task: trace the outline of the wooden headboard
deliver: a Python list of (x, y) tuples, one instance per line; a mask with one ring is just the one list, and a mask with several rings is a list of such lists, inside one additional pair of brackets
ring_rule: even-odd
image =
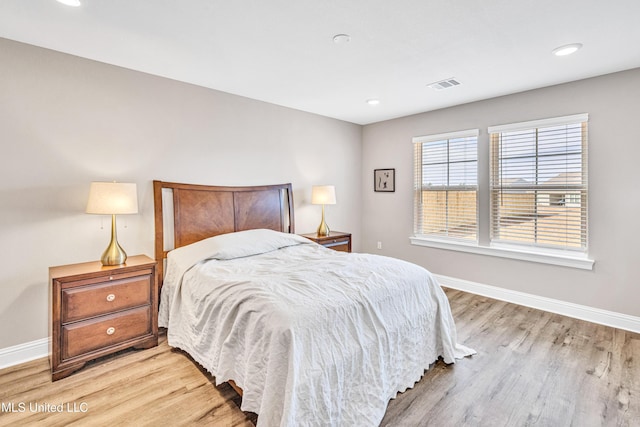
[(158, 275), (161, 287), (164, 274), (164, 261), (168, 251), (216, 235), (251, 229), (263, 228), (292, 233), (294, 232), (294, 213), (292, 188), (291, 184), (238, 187), (212, 186), (154, 181), (155, 241), (155, 257), (158, 262)]

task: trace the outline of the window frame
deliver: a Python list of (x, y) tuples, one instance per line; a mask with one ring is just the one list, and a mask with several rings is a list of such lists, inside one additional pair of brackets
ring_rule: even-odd
[[(448, 242), (457, 242), (461, 244), (468, 244), (477, 245), (479, 237), (479, 213), (478, 209), (479, 205), (478, 158), (478, 145), (479, 129), (469, 129), (467, 130), (413, 137), (412, 141), (414, 148), (414, 224), (413, 237), (421, 239)], [(447, 180), (451, 177), (450, 172), (450, 165), (454, 163), (464, 163), (459, 161), (450, 161), (448, 156), (450, 151), (450, 141), (459, 138), (475, 138), (475, 157), (476, 171), (476, 183), (473, 185), (463, 185), (465, 186), (447, 184), (437, 186), (438, 190), (447, 192), (456, 190), (471, 191), (475, 192), (475, 240), (447, 235), (423, 234), (418, 232), (422, 227), (422, 204), (424, 187), (422, 181), (423, 166), (424, 166), (422, 154), (423, 144), (431, 142), (437, 142), (446, 141), (447, 145)], [(449, 220), (448, 205), (447, 206), (446, 220), (448, 225)]]
[[(588, 250), (588, 172), (587, 167), (588, 113), (579, 114), (489, 127), (490, 149), (489, 167), (490, 179), (489, 190), (490, 213), (490, 245), (519, 248), (543, 253), (574, 254), (586, 254)], [(538, 210), (545, 205), (540, 203), (539, 196), (550, 190), (543, 182), (539, 182), (538, 175), (546, 171), (542, 162), (544, 158), (559, 156), (580, 155), (577, 163), (580, 167), (580, 184), (572, 184), (571, 191), (579, 191), (584, 200), (581, 204), (579, 234), (580, 248), (568, 244), (550, 243), (549, 237), (544, 244), (544, 237), (538, 237), (538, 229), (544, 230), (543, 226), (538, 223), (544, 219), (544, 214), (539, 218)], [(526, 240), (521, 243), (512, 237), (500, 238), (502, 217), (497, 206), (503, 194), (517, 194), (513, 192), (526, 191), (534, 196), (533, 201), (533, 235), (529, 236), (534, 241)], [(527, 182), (524, 186), (520, 184), (504, 184), (499, 180), (503, 173), (507, 176), (521, 167), (507, 167), (504, 172), (500, 161), (507, 161), (513, 156), (501, 155), (505, 148), (512, 150), (523, 150), (520, 142), (506, 144), (502, 139), (504, 133), (531, 132), (534, 136), (535, 153), (529, 154), (527, 158), (534, 159), (534, 166), (530, 169), (534, 174), (536, 182)], [(568, 125), (580, 125), (580, 148), (578, 154), (568, 151), (546, 154), (542, 151), (546, 147), (539, 130)], [(552, 169), (552, 173), (567, 173), (566, 161), (563, 170), (562, 166)], [(521, 212), (522, 208), (512, 202), (505, 207)], [(565, 208), (566, 200), (558, 201)], [(566, 232), (565, 237), (576, 237)], [(551, 203), (551, 193), (548, 193), (550, 207)], [(527, 236), (516, 231), (516, 235)]]

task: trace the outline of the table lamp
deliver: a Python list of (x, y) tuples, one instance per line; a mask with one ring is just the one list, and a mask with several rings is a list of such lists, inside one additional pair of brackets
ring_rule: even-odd
[(116, 214), (133, 214), (138, 213), (137, 188), (135, 183), (99, 182), (92, 182), (90, 189), (86, 212), (90, 214), (112, 215), (111, 228), (111, 241), (101, 258), (102, 265), (109, 266), (124, 264), (127, 258), (126, 252), (122, 248), (117, 241), (116, 220)]
[(330, 205), (336, 204), (335, 187), (331, 185), (324, 185), (320, 186), (312, 186), (312, 193), (311, 204), (317, 204), (322, 205), (322, 219), (317, 231), (317, 236), (329, 236), (330, 230), (325, 221), (325, 205), (329, 204)]

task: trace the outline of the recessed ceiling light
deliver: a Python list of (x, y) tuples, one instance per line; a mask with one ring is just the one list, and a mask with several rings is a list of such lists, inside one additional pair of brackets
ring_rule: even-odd
[(334, 43), (339, 44), (345, 44), (349, 42), (350, 42), (350, 36), (347, 34), (338, 34), (333, 37), (333, 39)]
[(555, 48), (552, 52), (553, 54), (557, 56), (565, 56), (574, 53), (580, 49), (583, 45), (579, 43), (574, 43), (572, 44), (565, 45)]
[(81, 4), (80, 0), (56, 0), (60, 3), (64, 4), (68, 6), (77, 7), (81, 6)]
[(380, 102), (380, 100), (375, 98), (371, 98), (373, 99), (369, 99), (365, 102), (368, 104), (374, 106), (374, 105), (378, 105)]

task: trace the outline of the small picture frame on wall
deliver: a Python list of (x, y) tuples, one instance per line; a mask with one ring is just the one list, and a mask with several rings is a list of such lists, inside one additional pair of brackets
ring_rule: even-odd
[(395, 169), (391, 168), (392, 169), (374, 169), (374, 192), (395, 192)]

